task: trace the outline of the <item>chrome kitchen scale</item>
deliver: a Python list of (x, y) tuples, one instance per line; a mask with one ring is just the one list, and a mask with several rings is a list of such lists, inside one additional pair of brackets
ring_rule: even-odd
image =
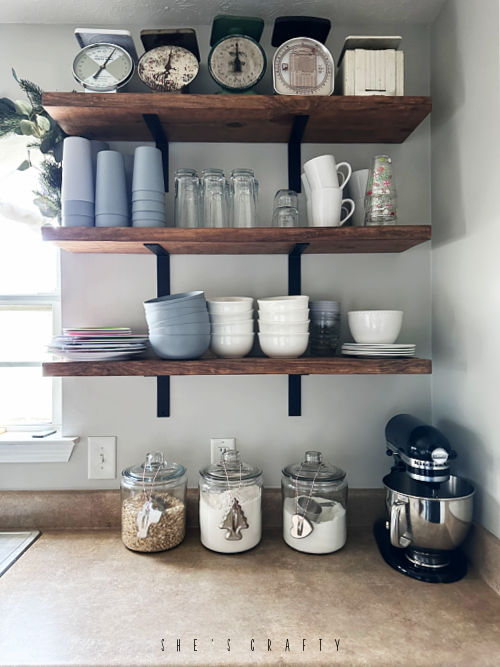
[(374, 532), (378, 547), (385, 561), (396, 570), (418, 580), (433, 583), (449, 583), (461, 579), (467, 573), (467, 560), (459, 548), (465, 538), (472, 522), (474, 487), (465, 479), (450, 474), (450, 462), (457, 457), (445, 435), (436, 428), (411, 415), (399, 413), (386, 424), (387, 454), (394, 457), (394, 464), (390, 473), (383, 478), (386, 491), (387, 521), (382, 520), (375, 523)]

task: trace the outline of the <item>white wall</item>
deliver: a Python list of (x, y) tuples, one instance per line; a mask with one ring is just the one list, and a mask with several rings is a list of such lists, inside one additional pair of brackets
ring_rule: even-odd
[[(197, 470), (207, 462), (210, 436), (236, 436), (246, 459), (265, 468), (265, 484), (278, 487), (281, 466), (299, 458), (305, 449), (321, 448), (329, 459), (347, 470), (351, 487), (378, 487), (391, 462), (385, 455), (384, 425), (398, 411), (409, 411), (430, 418), (430, 376), (314, 376), (303, 378), (303, 417), (287, 417), (287, 380), (285, 376), (251, 377), (181, 377), (172, 379), (171, 419), (156, 419), (155, 380), (148, 378), (84, 378), (63, 380), (64, 433), (83, 436), (68, 465), (4, 465), (0, 470), (1, 488), (115, 488), (119, 481), (87, 481), (86, 435), (118, 435), (118, 469), (137, 462), (153, 447), (165, 448), (169, 456), (188, 466), (191, 486), (197, 483)], [(430, 356), (430, 249), (429, 243), (399, 255), (320, 255), (303, 257), (303, 292), (314, 298), (341, 299), (344, 313), (351, 308), (401, 308), (406, 312), (401, 340), (417, 343), (419, 355)], [(155, 260), (146, 256), (62, 255), (63, 325), (117, 323), (145, 330), (142, 301), (155, 294)], [(10, 77), (10, 65), (48, 90), (69, 90), (74, 87), (69, 68), (76, 49), (71, 26), (4, 26), (0, 26), (0, 94), (20, 97)], [(286, 258), (281, 256), (219, 257), (176, 256), (172, 258), (172, 291), (204, 288), (209, 295), (238, 294), (260, 296), (286, 293)], [(304, 145), (303, 159), (331, 151), (340, 160), (350, 160), (354, 169), (366, 167), (372, 154), (388, 151), (394, 158), (401, 224), (427, 224), (430, 220), (430, 123), (426, 120), (403, 145)], [(282, 145), (247, 145), (173, 144), (172, 166), (254, 167), (262, 187), (260, 203), (261, 218), (268, 221), (275, 190), (286, 185), (286, 147)], [(403, 35), (407, 67), (407, 94), (429, 94), (429, 33), (425, 27), (391, 26), (391, 33)], [(329, 46), (337, 55), (346, 34), (364, 34), (366, 26), (335, 26)], [(202, 57), (206, 63), (208, 30), (199, 30)], [(214, 89), (204, 70), (197, 90)], [(269, 75), (259, 90), (270, 93)], [(262, 42), (270, 43), (268, 29)]]
[(459, 454), (457, 469), (474, 480), (477, 490), (476, 509), (479, 522), (500, 537), (500, 449), (498, 431), (500, 398), (498, 345), (500, 338), (500, 223), (498, 191), (500, 178), (499, 37), (499, 0), (482, 0), (478, 3), (461, 0), (448, 0), (432, 30), (432, 112), (433, 322), (434, 371), (433, 376), (433, 422), (448, 434)]

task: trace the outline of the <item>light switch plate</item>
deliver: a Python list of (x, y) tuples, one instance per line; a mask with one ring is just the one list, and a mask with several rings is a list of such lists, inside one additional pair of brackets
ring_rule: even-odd
[(88, 436), (88, 479), (116, 479), (116, 436)]

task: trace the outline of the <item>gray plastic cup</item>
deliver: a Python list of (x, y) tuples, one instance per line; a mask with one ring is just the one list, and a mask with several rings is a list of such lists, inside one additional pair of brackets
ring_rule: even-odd
[(61, 197), (62, 200), (69, 200), (94, 202), (94, 180), (92, 164), (91, 142), (83, 137), (65, 137), (63, 145), (63, 159)]
[(94, 216), (76, 215), (62, 215), (62, 226), (73, 227), (93, 227), (95, 223)]
[(98, 140), (90, 140), (91, 147), (92, 166), (93, 170), (94, 184), (96, 178), (97, 156), (99, 152), (105, 150), (109, 150), (109, 144), (105, 142)]
[(151, 200), (164, 203), (165, 199), (165, 191), (147, 190), (132, 190), (132, 202), (146, 200)]
[(140, 146), (135, 149), (134, 156), (134, 166), (132, 187), (133, 191), (140, 190), (155, 190), (159, 192), (164, 192), (164, 181), (162, 157), (162, 153), (158, 148), (151, 146)]
[(149, 212), (158, 212), (165, 215), (165, 207), (163, 202), (154, 201), (148, 200), (143, 200), (141, 201), (136, 201), (132, 202), (132, 213)]
[(132, 227), (143, 228), (162, 228), (167, 226), (165, 221), (152, 220), (136, 219), (132, 219)]
[(95, 227), (125, 227), (129, 226), (129, 220), (128, 216), (125, 216), (113, 214), (97, 214), (95, 217)]
[(95, 207), (96, 215), (105, 214), (121, 215), (128, 218), (128, 204), (124, 164), (122, 156), (118, 151), (100, 151), (97, 157), (96, 190), (96, 194)]
[(62, 216), (73, 215), (82, 215), (88, 217), (94, 217), (94, 202), (71, 200), (62, 200)]

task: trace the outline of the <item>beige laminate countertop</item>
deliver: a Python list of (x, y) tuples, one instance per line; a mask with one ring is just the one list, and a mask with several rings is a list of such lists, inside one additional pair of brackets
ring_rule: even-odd
[(268, 530), (258, 548), (245, 554), (227, 556), (206, 551), (200, 544), (195, 530), (174, 550), (153, 556), (133, 553), (124, 548), (116, 531), (46, 532), (0, 580), (0, 665), (98, 665), (102, 666), (171, 665), (278, 665), (459, 666), (498, 666), (500, 662), (500, 598), (471, 571), (461, 582), (443, 585), (424, 584), (398, 574), (382, 561), (369, 529), (351, 529), (346, 547), (333, 555), (319, 556), (300, 554), (284, 544), (279, 530)]

